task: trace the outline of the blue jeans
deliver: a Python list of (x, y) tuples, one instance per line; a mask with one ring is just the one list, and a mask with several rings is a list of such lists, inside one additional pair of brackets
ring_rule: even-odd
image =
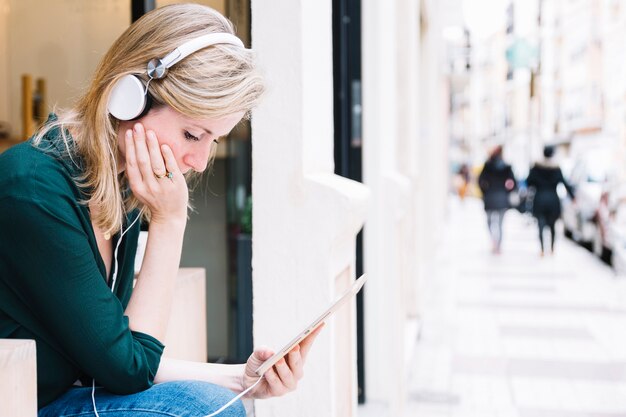
[(497, 210), (487, 210), (487, 221), (490, 234), (495, 249), (499, 250), (501, 246), (502, 240), (502, 235), (503, 219), (506, 212), (506, 209), (501, 209)]
[[(129, 395), (115, 395), (108, 392), (101, 387), (96, 387), (95, 396), (95, 401), (98, 414), (102, 417), (202, 417), (215, 411), (232, 399), (235, 395), (232, 391), (214, 384), (200, 381), (175, 381), (155, 385), (147, 390)], [(63, 395), (48, 405), (38, 411), (38, 417), (79, 417), (95, 416), (91, 397), (92, 387), (72, 387)], [(239, 400), (215, 417), (245, 417), (246, 413), (242, 402)]]

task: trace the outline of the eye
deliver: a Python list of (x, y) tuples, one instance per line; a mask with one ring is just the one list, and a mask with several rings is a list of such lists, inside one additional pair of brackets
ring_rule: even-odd
[(199, 138), (193, 135), (187, 131), (184, 131), (184, 135), (185, 139), (192, 141), (198, 141), (199, 139)]

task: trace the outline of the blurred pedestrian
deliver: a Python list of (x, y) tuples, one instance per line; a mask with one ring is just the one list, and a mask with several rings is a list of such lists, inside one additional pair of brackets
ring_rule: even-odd
[(543, 236), (543, 232), (546, 226), (549, 228), (551, 236), (551, 254), (554, 254), (555, 232), (555, 224), (561, 214), (561, 206), (560, 199), (557, 193), (557, 187), (559, 183), (563, 184), (572, 200), (575, 198), (573, 189), (564, 178), (560, 168), (554, 159), (555, 151), (555, 146), (545, 146), (543, 152), (544, 160), (535, 164), (530, 170), (527, 181), (528, 186), (535, 189), (532, 212), (538, 223), (539, 237), (541, 248), (541, 257), (545, 252), (545, 248)]
[(468, 166), (466, 163), (462, 163), (457, 172), (458, 178), (458, 184), (457, 191), (460, 199), (462, 202), (467, 194), (470, 180), (470, 171)]
[(500, 254), (503, 234), (502, 228), (504, 216), (508, 208), (510, 208), (510, 195), (516, 188), (516, 181), (511, 166), (504, 162), (502, 155), (503, 150), (502, 146), (497, 146), (491, 153), (484, 166), (479, 176), (478, 183), (483, 195), (484, 206), (487, 216), (487, 221), (490, 234), (492, 241), (492, 252), (496, 254)]

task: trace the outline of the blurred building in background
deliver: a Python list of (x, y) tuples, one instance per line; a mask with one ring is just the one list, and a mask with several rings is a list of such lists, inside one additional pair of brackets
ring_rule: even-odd
[[(626, 94), (624, 78), (625, 60), (623, 41), (626, 29), (625, 4), (614, 0), (507, 0), (502, 2), (492, 2), (494, 13), (500, 19), (491, 32), (484, 32), (484, 21), (471, 21), (471, 12), (465, 14), (464, 36), (447, 36), (451, 94), (451, 142), (473, 165), (480, 164), (489, 148), (497, 144), (505, 144), (505, 153), (520, 177), (525, 176), (529, 166), (539, 158), (544, 144), (562, 144), (564, 150), (575, 152), (581, 141), (611, 148), (616, 164), (612, 177), (623, 178), (624, 144), (626, 116), (624, 105)], [(465, 10), (473, 10), (481, 1), (465, 1)], [(452, 155), (460, 155), (456, 148)]]
[[(461, 2), (465, 26), (446, 29), (450, 91), (451, 170), (466, 162), (477, 175), (489, 151), (494, 145), (504, 145), (505, 159), (512, 164), (517, 178), (523, 181), (532, 165), (541, 159), (544, 145), (557, 145), (558, 160), (568, 179), (578, 189), (577, 206), (564, 201), (565, 233), (611, 262), (613, 249), (621, 250), (617, 237), (625, 234), (617, 224), (626, 194), (626, 84), (625, 79), (626, 57), (623, 39), (626, 34), (626, 4), (617, 0), (469, 0)], [(607, 212), (606, 221), (602, 221), (601, 212)]]

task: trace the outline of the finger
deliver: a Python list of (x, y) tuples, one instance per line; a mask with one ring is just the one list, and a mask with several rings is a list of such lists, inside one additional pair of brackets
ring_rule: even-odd
[(287, 361), (290, 368), (296, 380), (300, 380), (303, 376), (303, 366), (300, 347), (301, 346), (297, 345), (290, 351), (287, 357)]
[(304, 361), (315, 339), (321, 331), (325, 324), (324, 322), (319, 326), (312, 332), (299, 344), (300, 346), (302, 360)]
[(148, 130), (146, 133), (148, 150), (153, 171), (155, 175), (165, 175), (166, 173), (165, 163), (160, 148), (158, 140), (154, 131)]
[(297, 381), (292, 372), (285, 359), (283, 358), (278, 361), (274, 367), (282, 383), (287, 390), (291, 391), (295, 389), (297, 385)]
[(281, 380), (274, 369), (275, 368), (271, 368), (263, 375), (268, 385), (268, 390), (271, 396), (283, 396), (286, 392)]
[(246, 374), (252, 377), (256, 377), (258, 376), (255, 372), (258, 367), (262, 365), (266, 360), (273, 356), (274, 352), (270, 350), (265, 348), (261, 348), (254, 351), (252, 355), (249, 358), (246, 365), (247, 365), (245, 370)]
[(167, 172), (173, 173), (172, 180), (182, 178), (182, 174), (179, 168), (174, 155), (171, 149), (167, 144), (161, 145), (161, 149), (164, 159)]
[(133, 135), (135, 146), (135, 152), (138, 166), (144, 181), (149, 184), (155, 183), (154, 171), (153, 171), (147, 146), (144, 127), (141, 123), (136, 123), (133, 127)]
[(262, 350), (258, 350), (254, 352), (254, 359), (257, 364), (260, 365), (270, 358), (274, 355), (274, 351), (273, 351), (269, 349), (264, 349)]
[(135, 147), (132, 130), (126, 130), (125, 139), (125, 149), (126, 169), (125, 169), (128, 180), (132, 190), (137, 192), (142, 183), (142, 177), (137, 164), (135, 151)]

